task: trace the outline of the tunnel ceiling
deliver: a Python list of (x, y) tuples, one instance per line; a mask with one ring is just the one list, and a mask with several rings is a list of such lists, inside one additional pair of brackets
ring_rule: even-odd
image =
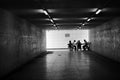
[[(120, 4), (119, 0), (83, 0), (0, 0), (0, 8), (8, 10), (14, 14), (29, 21), (30, 22), (38, 26), (38, 27), (50, 29), (58, 28), (63, 29), (77, 29), (75, 28), (88, 29), (93, 28), (106, 22), (116, 17), (119, 17), (120, 15)], [(101, 10), (102, 11), (98, 14), (95, 13), (99, 10)], [(44, 10), (45, 12), (46, 10), (47, 14), (45, 14)]]

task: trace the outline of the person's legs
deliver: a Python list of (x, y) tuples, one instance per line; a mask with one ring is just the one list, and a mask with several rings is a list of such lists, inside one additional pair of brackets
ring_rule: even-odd
[(81, 46), (77, 46), (77, 50), (81, 50)]
[(84, 44), (83, 48), (84, 52), (86, 50), (86, 46)]
[(90, 47), (88, 45), (86, 46), (87, 50), (90, 50)]
[(73, 46), (71, 44), (70, 50), (71, 48), (71, 52), (73, 50)]
[(74, 51), (76, 51), (76, 46), (73, 47)]

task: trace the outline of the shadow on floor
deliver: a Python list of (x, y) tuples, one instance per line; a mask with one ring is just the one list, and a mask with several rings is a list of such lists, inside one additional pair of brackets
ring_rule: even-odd
[(17, 72), (22, 70), (23, 68), (32, 63), (34, 63), (34, 61), (38, 58), (42, 58), (46, 56), (48, 54), (52, 54), (54, 52), (52, 51), (46, 51), (41, 53), (39, 53), (41, 54), (37, 56), (25, 63), (15, 69), (1, 78), (0, 79), (1, 80), (6, 80), (7, 77), (11, 76), (11, 75), (16, 73)]

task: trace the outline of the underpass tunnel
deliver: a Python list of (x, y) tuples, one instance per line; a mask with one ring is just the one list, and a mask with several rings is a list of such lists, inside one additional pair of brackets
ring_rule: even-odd
[[(108, 0), (108, 2), (111, 2), (106, 5), (108, 6), (101, 5), (103, 12), (97, 8), (99, 6), (105, 2), (102, 0), (96, 0), (98, 1), (92, 0), (96, 3), (92, 3), (91, 1), (85, 0), (89, 2), (87, 3), (83, 0), (82, 0), (85, 5), (79, 5), (80, 2), (75, 2), (71, 0), (70, 1), (48, 0), (40, 0), (42, 1), (37, 0), (23, 1), (22, 3), (22, 0), (17, 2), (14, 0), (12, 2), (4, 0), (3, 2), (0, 2), (0, 55), (0, 78), (6, 77), (8, 75), (15, 70), (37, 57), (42, 55), (46, 55), (48, 51), (46, 50), (59, 49), (68, 49), (68, 45), (69, 40), (73, 41), (74, 40), (80, 40), (84, 44), (83, 40), (86, 39), (89, 43), (90, 41), (90, 52), (94, 52), (96, 54), (112, 60), (116, 62), (120, 63), (120, 14), (119, 16), (120, 11), (118, 3), (120, 2), (116, 2), (111, 0)], [(47, 6), (44, 8), (42, 7), (38, 8), (38, 5), (34, 5), (38, 2), (40, 6)], [(55, 54), (54, 57), (55, 55), (54, 60), (57, 59)], [(84, 7), (90, 7), (90, 9), (86, 8)], [(80, 55), (84, 57), (86, 55)], [(25, 4), (25, 3), (29, 3), (30, 4)], [(86, 12), (90, 12), (89, 14)], [(71, 55), (68, 56), (71, 57)], [(52, 58), (49, 59), (52, 60)], [(15, 2), (16, 4), (13, 3)], [(88, 4), (89, 6), (86, 5)], [(92, 5), (94, 4), (95, 6)], [(73, 7), (75, 8), (70, 8)], [(45, 79), (48, 80), (50, 79)]]

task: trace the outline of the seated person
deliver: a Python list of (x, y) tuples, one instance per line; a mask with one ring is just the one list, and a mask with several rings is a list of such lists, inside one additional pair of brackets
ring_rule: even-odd
[(77, 49), (77, 44), (75, 39), (72, 44), (73, 44), (73, 50), (76, 51)]
[(69, 49), (72, 50), (73, 50), (73, 45), (71, 41), (69, 41), (68, 46)]
[(90, 48), (89, 44), (85, 39), (84, 41), (83, 50), (90, 50)]
[(81, 51), (81, 46), (82, 44), (79, 39), (77, 42), (77, 52), (80, 48)]

